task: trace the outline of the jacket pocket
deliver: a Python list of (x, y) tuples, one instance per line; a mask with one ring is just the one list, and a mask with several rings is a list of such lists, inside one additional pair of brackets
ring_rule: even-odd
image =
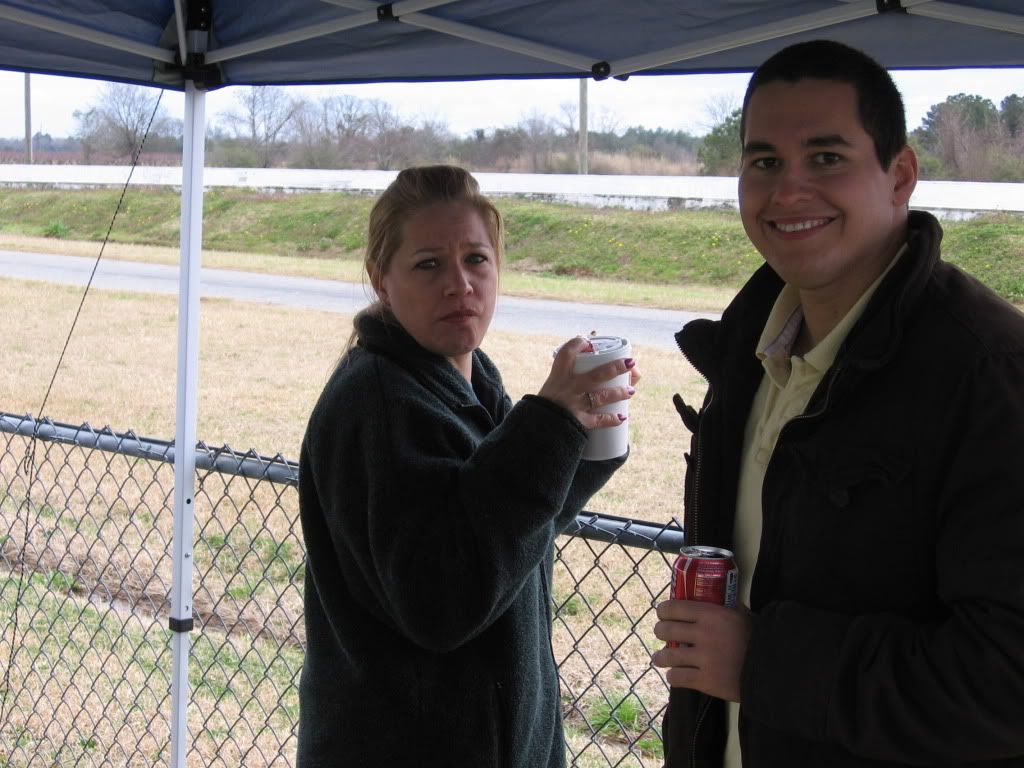
[[(902, 455), (848, 442), (841, 450), (804, 452), (785, 465), (785, 478), (776, 477), (769, 501), (772, 514), (765, 513), (766, 526), (772, 520), (771, 533), (766, 529), (756, 571), (771, 581), (773, 599), (794, 599), (825, 608), (854, 613), (900, 607), (918, 599), (934, 582), (933, 531), (914, 493), (913, 464)], [(761, 596), (764, 585), (753, 590)]]
[(910, 473), (910, 464), (893, 456), (879, 456), (836, 467), (826, 476), (824, 489), (827, 500), (834, 509), (841, 510), (853, 507), (875, 507), (880, 503), (887, 507), (902, 496), (899, 489)]

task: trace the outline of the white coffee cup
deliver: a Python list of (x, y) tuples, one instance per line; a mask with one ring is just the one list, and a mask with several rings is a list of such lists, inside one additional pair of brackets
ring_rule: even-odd
[[(583, 454), (583, 459), (594, 460), (602, 460), (620, 457), (628, 451), (628, 420), (615, 426), (597, 428), (588, 430), (588, 438)], [(625, 338), (609, 336), (588, 336), (594, 351), (590, 352), (584, 351), (579, 353), (575, 360), (574, 373), (583, 373), (616, 359), (632, 357), (631, 343)], [(629, 399), (604, 404), (594, 411), (628, 415)], [(594, 391), (608, 387), (627, 387), (630, 382), (630, 373), (627, 371), (613, 378), (593, 387)]]

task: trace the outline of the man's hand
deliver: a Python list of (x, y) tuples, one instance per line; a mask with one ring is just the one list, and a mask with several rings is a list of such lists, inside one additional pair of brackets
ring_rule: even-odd
[(667, 647), (652, 654), (653, 665), (669, 668), (665, 677), (671, 686), (694, 689), (718, 698), (736, 702), (740, 702), (740, 677), (752, 627), (752, 616), (746, 608), (734, 609), (700, 601), (668, 600), (657, 605), (658, 621), (653, 630), (659, 639), (680, 643), (679, 647)]

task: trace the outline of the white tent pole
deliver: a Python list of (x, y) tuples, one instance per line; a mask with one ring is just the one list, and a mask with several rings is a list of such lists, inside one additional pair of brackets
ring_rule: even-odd
[(195, 453), (197, 426), (200, 267), (201, 262), (203, 177), (205, 137), (205, 92), (197, 89), (191, 81), (186, 81), (182, 166), (176, 423), (174, 462), (175, 479), (174, 492), (173, 575), (170, 624), (173, 651), (171, 734), (171, 768), (185, 768), (188, 751), (187, 707), (189, 702), (188, 667), (192, 623), (192, 596), (195, 470)]

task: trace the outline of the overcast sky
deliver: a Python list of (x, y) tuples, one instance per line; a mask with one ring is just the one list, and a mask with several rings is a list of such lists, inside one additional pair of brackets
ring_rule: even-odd
[[(476, 128), (509, 127), (536, 112), (552, 117), (559, 115), (562, 103), (578, 103), (579, 85), (577, 80), (521, 80), (451, 83), (384, 84), (323, 87), (295, 87), (295, 91), (314, 99), (331, 92), (385, 100), (407, 121), (429, 119), (446, 123), (451, 131), (462, 136)], [(588, 83), (590, 130), (621, 130), (636, 125), (705, 134), (714, 122), (711, 115), (722, 114), (723, 105), (738, 107), (749, 75), (632, 76), (627, 82), (612, 80)], [(977, 94), (997, 104), (1011, 92), (1024, 96), (1024, 69), (988, 70), (894, 71), (894, 76), (906, 103), (909, 129), (917, 128), (931, 106), (957, 93)], [(84, 110), (97, 101), (101, 81), (35, 75), (31, 77), (32, 132), (43, 132), (59, 138), (75, 131), (74, 110)], [(0, 138), (24, 137), (24, 74), (0, 71)], [(207, 99), (207, 117), (210, 122), (222, 111), (234, 105), (233, 87), (211, 92)], [(162, 100), (171, 116), (183, 117), (183, 95), (169, 90)]]

